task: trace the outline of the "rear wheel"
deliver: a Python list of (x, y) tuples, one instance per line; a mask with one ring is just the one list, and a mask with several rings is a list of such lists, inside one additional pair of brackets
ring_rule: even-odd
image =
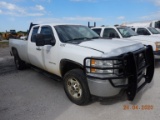
[(91, 98), (87, 82), (86, 78), (82, 70), (78, 69), (73, 69), (75, 70), (72, 70), (66, 73), (64, 77), (64, 89), (69, 99), (74, 103), (78, 105), (85, 105), (89, 103), (90, 102), (90, 98)]
[(14, 59), (15, 65), (18, 70), (22, 70), (26, 68), (26, 63), (20, 59), (16, 51), (14, 51)]

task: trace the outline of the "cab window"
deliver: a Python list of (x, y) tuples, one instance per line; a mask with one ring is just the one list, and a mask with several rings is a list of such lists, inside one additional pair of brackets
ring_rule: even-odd
[(103, 30), (105, 31), (104, 32), (103, 37), (106, 38), (110, 39), (115, 38), (120, 38), (118, 34), (115, 29), (111, 28), (107, 28)]
[(137, 31), (138, 34), (141, 35), (151, 35), (147, 29), (143, 28), (138, 28)]
[(103, 29), (100, 28), (96, 29), (91, 29), (98, 34), (100, 37), (101, 31)]
[(32, 33), (31, 38), (31, 42), (35, 42), (35, 38), (33, 36), (37, 34), (38, 32), (39, 27), (34, 27)]
[(44, 26), (42, 27), (41, 28), (40, 35), (41, 33), (44, 37), (45, 43), (45, 45), (49, 45), (52, 43), (50, 42), (54, 40), (55, 42), (55, 40), (52, 29), (50, 26)]

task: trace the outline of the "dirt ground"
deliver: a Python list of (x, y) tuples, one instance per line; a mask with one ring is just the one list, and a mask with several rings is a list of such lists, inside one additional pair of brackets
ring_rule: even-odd
[[(15, 69), (13, 57), (10, 56), (9, 51), (9, 47), (5, 48), (0, 48), (0, 120), (108, 120), (106, 119), (113, 120), (156, 120), (160, 119), (160, 60), (156, 60), (155, 69), (155, 73), (154, 78), (151, 84), (149, 84), (139, 92), (133, 102), (127, 101), (125, 93), (121, 96), (110, 98), (103, 100), (95, 100), (90, 104), (86, 106), (78, 106), (70, 102), (63, 91), (63, 87), (61, 82), (57, 82), (31, 69), (27, 69), (22, 71), (19, 71)], [(152, 108), (149, 110), (145, 108)]]

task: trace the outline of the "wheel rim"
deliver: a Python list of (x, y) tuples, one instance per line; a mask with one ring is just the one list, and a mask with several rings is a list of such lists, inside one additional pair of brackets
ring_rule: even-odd
[(67, 88), (70, 95), (75, 99), (80, 99), (82, 96), (82, 88), (78, 80), (74, 78), (70, 78), (69, 80), (68, 78), (67, 84)]

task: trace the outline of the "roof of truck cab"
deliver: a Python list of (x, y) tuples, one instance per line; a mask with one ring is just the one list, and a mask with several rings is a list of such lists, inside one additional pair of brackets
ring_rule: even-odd
[(154, 28), (155, 27), (151, 27), (139, 26), (132, 26), (129, 28), (146, 28), (146, 29), (150, 28)]
[(101, 28), (117, 28), (114, 26), (105, 26), (103, 27), (94, 27), (90, 29)]
[(99, 28), (115, 28), (113, 29), (120, 28), (125, 28), (129, 26), (105, 26), (103, 27), (94, 27), (90, 29)]
[(147, 28), (149, 27), (139, 26), (128, 26), (131, 28)]
[[(59, 23), (61, 24), (56, 23), (58, 24), (52, 23), (48, 24), (38, 24), (34, 26), (49, 26), (47, 25), (52, 26), (65, 25), (79, 25), (81, 24), (77, 24), (65, 23)], [(82, 24), (82, 26), (83, 26), (83, 25)], [(84, 26), (85, 26), (85, 25), (84, 24)]]

